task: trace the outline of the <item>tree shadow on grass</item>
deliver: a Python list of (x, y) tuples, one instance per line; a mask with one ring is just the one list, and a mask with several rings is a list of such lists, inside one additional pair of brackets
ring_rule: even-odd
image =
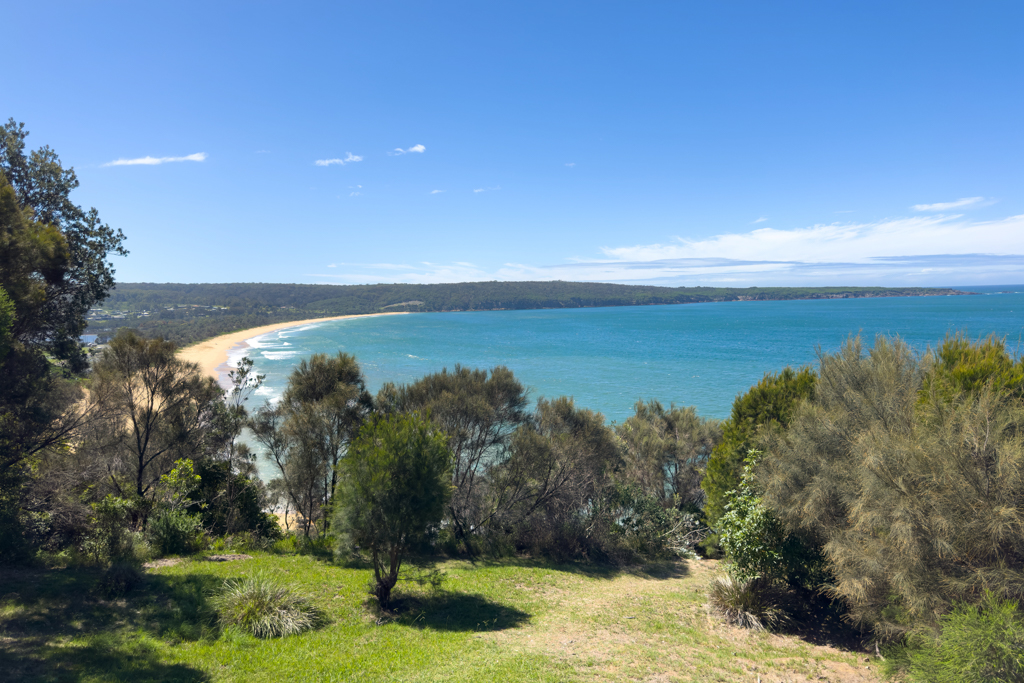
[(633, 565), (587, 562), (555, 562), (550, 560), (535, 558), (505, 558), (503, 559), (478, 559), (473, 563), (478, 566), (491, 567), (505, 567), (509, 566), (542, 569), (570, 573), (594, 579), (612, 580), (625, 575), (652, 580), (662, 580), (683, 578), (690, 573), (687, 560), (676, 560), (656, 561)]
[(843, 650), (860, 652), (872, 651), (865, 647), (870, 634), (856, 628), (846, 617), (845, 607), (839, 602), (817, 592), (803, 589), (791, 589), (783, 606), (791, 618), (772, 630), (775, 634), (795, 636), (813, 645), (828, 646)]
[(182, 665), (160, 663), (158, 652), (139, 640), (139, 633), (171, 642), (215, 638), (220, 634), (206, 599), (219, 580), (213, 576), (198, 574), (175, 576), (146, 575), (141, 584), (123, 597), (109, 599), (96, 588), (102, 572), (94, 569), (65, 569), (61, 570), (22, 570), (0, 574), (0, 582), (4, 587), (0, 600), (6, 615), (0, 618), (0, 672), (20, 672), (11, 680), (42, 680), (73, 681), (93, 677), (116, 680), (207, 681), (204, 672)]
[(531, 615), (519, 609), (491, 601), (479, 595), (441, 592), (428, 596), (410, 596), (396, 595), (380, 623), (387, 621), (394, 622), (420, 629), (440, 631), (480, 632), (499, 631), (519, 626), (529, 621)]

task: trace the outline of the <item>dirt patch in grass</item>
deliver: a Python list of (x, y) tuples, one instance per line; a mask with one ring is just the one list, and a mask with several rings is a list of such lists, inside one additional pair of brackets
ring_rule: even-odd
[(572, 581), (572, 590), (552, 592), (548, 587), (516, 585), (515, 589), (538, 593), (552, 603), (551, 609), (519, 627), (477, 636), (516, 652), (544, 654), (571, 665), (586, 680), (704, 681), (743, 680), (769, 682), (783, 681), (853, 683), (882, 680), (866, 653), (829, 645), (816, 645), (805, 636), (759, 633), (730, 626), (708, 613), (705, 594), (708, 581), (722, 570), (716, 561), (689, 561), (685, 567), (627, 570), (610, 579)]

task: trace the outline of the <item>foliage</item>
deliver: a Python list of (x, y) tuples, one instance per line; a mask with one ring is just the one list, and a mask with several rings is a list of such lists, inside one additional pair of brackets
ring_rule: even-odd
[(365, 425), (340, 464), (335, 529), (343, 547), (357, 546), (370, 552), (374, 570), (373, 593), (382, 607), (387, 607), (405, 555), (440, 523), (451, 492), (452, 455), (446, 444), (447, 439), (427, 420), (415, 413), (374, 417)]
[(562, 559), (575, 558), (605, 559), (607, 548), (588, 523), (590, 513), (621, 465), (621, 453), (612, 430), (606, 425), (601, 414), (576, 406), (571, 398), (561, 397), (553, 400), (539, 399), (531, 421), (514, 431), (506, 459), (494, 464), (488, 473), (488, 506), (494, 518), (492, 533), (511, 536), (515, 549)]
[(766, 374), (762, 380), (734, 401), (730, 418), (722, 424), (722, 440), (711, 453), (701, 486), (706, 494), (705, 515), (708, 525), (715, 529), (725, 512), (730, 493), (739, 487), (745, 458), (749, 450), (757, 448), (764, 432), (783, 429), (788, 425), (799, 402), (812, 395), (815, 383), (815, 374), (809, 367), (796, 370), (788, 367), (778, 374)]
[(161, 477), (173, 469), (177, 461), (201, 457), (219, 448), (219, 443), (211, 442), (223, 392), (214, 380), (202, 374), (197, 365), (176, 358), (174, 344), (156, 339), (147, 340), (128, 330), (122, 330), (95, 364), (91, 395), (101, 417), (92, 424), (88, 445), (94, 455), (106, 464), (112, 483), (119, 494), (153, 497)]
[(1004, 341), (991, 336), (972, 343), (962, 332), (946, 337), (931, 359), (932, 366), (924, 378), (921, 396), (922, 402), (926, 402), (934, 390), (943, 400), (953, 400), (958, 394), (979, 392), (987, 386), (998, 393), (1015, 398), (1024, 398), (1024, 358), (1014, 361), (1007, 352)]
[(495, 463), (506, 459), (513, 431), (528, 421), (526, 389), (505, 366), (497, 366), (489, 371), (472, 369), (457, 365), (451, 373), (446, 368), (408, 385), (385, 384), (377, 395), (378, 409), (387, 413), (416, 412), (426, 416), (448, 436), (448, 446), (453, 454), (453, 493), (446, 508), (446, 523), (465, 548), (471, 551), (471, 535), (493, 519), (494, 510), (487, 507), (484, 481), (487, 470)]
[(132, 562), (118, 561), (107, 568), (97, 584), (97, 591), (109, 598), (120, 598), (130, 592), (143, 581), (143, 576), (136, 563)]
[(702, 506), (704, 494), (700, 484), (710, 454), (721, 438), (721, 426), (720, 421), (698, 417), (694, 407), (678, 408), (673, 404), (666, 410), (656, 399), (647, 402), (639, 401), (634, 406), (635, 413), (615, 428), (623, 453), (624, 467), (623, 478), (640, 486), (645, 493), (655, 497), (666, 505), (672, 505), (691, 511), (698, 511)]
[(665, 506), (660, 498), (648, 494), (637, 484), (616, 483), (607, 488), (595, 504), (591, 517), (591, 528), (600, 525), (607, 527), (610, 537), (605, 552), (609, 556), (629, 561), (640, 561), (684, 557), (696, 558), (693, 548), (706, 532), (693, 513), (681, 511), (677, 505)]
[(905, 651), (894, 653), (896, 662), (907, 668), (907, 680), (916, 683), (988, 683), (1024, 681), (1024, 619), (1015, 600), (999, 600), (992, 592), (987, 592), (979, 605), (960, 604), (940, 619), (939, 630), (920, 631), (912, 636)]
[(301, 362), (291, 375), (283, 398), (277, 406), (266, 405), (258, 411), (250, 423), (255, 436), (280, 473), (280, 490), (299, 517), (303, 532), (308, 538), (313, 532), (325, 532), (330, 519), (329, 506), (336, 487), (338, 463), (372, 407), (372, 397), (365, 387), (365, 380), (353, 355), (340, 353), (335, 357), (317, 353)]
[(173, 555), (185, 555), (193, 553), (201, 549), (204, 544), (204, 530), (201, 516), (197, 514), (191, 514), (182, 509), (165, 509), (154, 515), (148, 522), (147, 533), (150, 542), (160, 556)]
[(268, 506), (268, 492), (256, 474), (231, 473), (230, 462), (205, 458), (195, 464), (200, 483), (191, 494), (195, 502), (188, 508), (189, 512), (201, 515), (203, 526), (213, 535), (254, 534), (258, 537), (274, 540), (280, 537), (281, 532), (275, 515), (265, 511)]
[(824, 580), (823, 556), (816, 545), (788, 532), (773, 512), (764, 505), (761, 497), (757, 492), (754, 472), (762, 453), (751, 449), (746, 460), (739, 488), (730, 494), (730, 502), (726, 504), (726, 511), (719, 523), (721, 545), (732, 565), (731, 571), (741, 581), (760, 579), (769, 583), (778, 580), (786, 581), (789, 585), (815, 589)]
[[(15, 337), (27, 346), (44, 349), (53, 357), (68, 362), (73, 370), (80, 371), (86, 366), (78, 339), (85, 330), (85, 315), (90, 307), (106, 298), (114, 283), (112, 266), (106, 260), (111, 253), (128, 255), (123, 247), (124, 235), (101, 222), (96, 209), (84, 210), (70, 201), (70, 194), (79, 184), (73, 168), (64, 169), (56, 153), (46, 146), (25, 154), (25, 126), (11, 119), (0, 127), (0, 177), (0, 193), (11, 191), (24, 221), (30, 222), (31, 246), (24, 242), (16, 249), (8, 242), (0, 252), (4, 254), (0, 282), (19, 306)], [(42, 276), (36, 284), (44, 288), (40, 293), (24, 297), (10, 288), (6, 279), (15, 273), (35, 272)], [(9, 203), (4, 199), (0, 214), (10, 215)], [(21, 301), (32, 301), (29, 308), (22, 307)]]
[(265, 573), (258, 572), (241, 579), (226, 581), (221, 591), (211, 602), (217, 612), (220, 623), (225, 626), (236, 626), (258, 638), (273, 638), (298, 634), (315, 627), (318, 620), (318, 613), (305, 598), (300, 597)]
[(820, 354), (820, 376), (814, 398), (799, 409), (787, 433), (774, 439), (757, 475), (765, 488), (764, 502), (790, 530), (800, 530), (821, 543), (834, 578), (832, 593), (846, 602), (855, 621), (874, 625), (879, 632), (902, 632), (916, 624), (932, 624), (956, 602), (974, 603), (988, 589), (1001, 598), (1020, 599), (1024, 590), (1024, 448), (1019, 435), (1024, 427), (1024, 404), (987, 381), (974, 391), (943, 392), (941, 380), (928, 382), (930, 389), (922, 395), (926, 369), (940, 367), (939, 361), (921, 362), (902, 340), (879, 337), (866, 355), (859, 339), (850, 339), (836, 354)]
[(762, 579), (742, 579), (727, 574), (712, 579), (707, 590), (708, 601), (712, 609), (732, 624), (757, 631), (767, 630), (784, 622), (787, 618), (785, 612), (776, 605), (778, 601), (773, 594), (770, 581)]
[(93, 505), (92, 532), (85, 542), (85, 550), (97, 561), (113, 564), (135, 561), (134, 546), (129, 526), (129, 521), (138, 508), (138, 502), (115, 496), (111, 494)]

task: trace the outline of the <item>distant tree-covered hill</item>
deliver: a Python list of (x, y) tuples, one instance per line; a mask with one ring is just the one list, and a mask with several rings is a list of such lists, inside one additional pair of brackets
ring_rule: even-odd
[(490, 282), (446, 284), (313, 285), (258, 283), (191, 284), (118, 283), (101, 309), (92, 311), (88, 332), (107, 338), (120, 327), (132, 327), (149, 336), (161, 336), (183, 345), (232, 331), (277, 322), (329, 316), (397, 311), (471, 311), (677, 304), (728, 301), (914, 296), (963, 294), (954, 290), (927, 288), (840, 287), (804, 288), (771, 287), (763, 288), (666, 287), (556, 281), (546, 282)]

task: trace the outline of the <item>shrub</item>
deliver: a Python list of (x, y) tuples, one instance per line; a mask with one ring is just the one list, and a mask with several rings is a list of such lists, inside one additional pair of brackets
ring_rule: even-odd
[(364, 426), (339, 466), (339, 480), (335, 500), (337, 507), (334, 523), (339, 539), (339, 551), (356, 546), (370, 552), (374, 568), (374, 581), (372, 592), (382, 607), (387, 607), (405, 555), (418, 545), (440, 523), (451, 492), (452, 452), (447, 448), (445, 436), (417, 413), (378, 416)]
[(201, 549), (203, 542), (203, 532), (202, 521), (199, 515), (190, 514), (182, 510), (168, 510), (154, 517), (150, 522), (148, 530), (149, 539), (156, 552), (161, 555), (174, 555), (189, 554)]
[(821, 542), (833, 577), (829, 592), (846, 603), (855, 622), (870, 624), (881, 634), (902, 634), (915, 625), (932, 626), (958, 602), (976, 603), (987, 588), (1006, 598), (1024, 599), (1024, 507), (1020, 506), (1024, 489), (1024, 403), (1002, 385), (1013, 382), (997, 372), (982, 382), (982, 373), (1015, 366), (1008, 360), (978, 364), (973, 371), (957, 374), (959, 358), (1005, 352), (985, 342), (976, 352), (944, 346), (938, 355), (920, 359), (904, 341), (879, 336), (867, 354), (859, 338), (849, 340), (836, 354), (822, 354), (815, 396), (801, 406), (786, 433), (774, 439), (756, 474), (764, 489), (764, 501), (787, 527)]
[(317, 610), (305, 599), (295, 594), (289, 589), (263, 573), (256, 573), (244, 578), (225, 582), (223, 590), (211, 600), (211, 604), (217, 612), (219, 621), (224, 626), (236, 626), (258, 638), (280, 637), (297, 634), (315, 627), (319, 617)]
[(128, 562), (115, 562), (104, 572), (97, 585), (97, 591), (110, 598), (120, 597), (132, 591), (143, 579), (142, 574), (134, 563)]
[(788, 426), (799, 403), (813, 394), (816, 381), (815, 371), (807, 367), (797, 370), (788, 367), (778, 374), (767, 374), (760, 382), (734, 401), (730, 417), (722, 425), (722, 439), (711, 453), (701, 485), (706, 495), (704, 511), (708, 525), (715, 529), (730, 499), (730, 493), (739, 487), (745, 459), (750, 449), (757, 447), (763, 434)]
[(92, 531), (83, 543), (84, 550), (98, 562), (115, 563), (134, 560), (134, 540), (129, 527), (129, 520), (137, 508), (131, 500), (111, 495), (92, 505), (93, 513), (91, 520)]
[(743, 580), (730, 575), (713, 578), (708, 589), (709, 606), (732, 624), (754, 630), (766, 630), (782, 623), (788, 618), (784, 611), (776, 605), (778, 594), (769, 581), (762, 579), (753, 579)]
[(726, 512), (719, 522), (721, 547), (733, 565), (733, 573), (742, 580), (759, 579), (787, 581), (790, 585), (814, 588), (824, 581), (826, 569), (823, 556), (818, 546), (788, 532), (772, 511), (765, 506), (755, 489), (754, 469), (761, 455), (758, 451), (750, 450), (747, 459), (739, 489), (731, 493), (732, 501), (726, 504)]
[(660, 499), (646, 493), (636, 484), (614, 484), (605, 494), (592, 515), (599, 525), (607, 525), (610, 533), (608, 539), (613, 546), (606, 549), (608, 555), (626, 555), (621, 559), (659, 559), (683, 556), (693, 557), (693, 545), (702, 538), (702, 529), (692, 513), (684, 513), (675, 507), (665, 507)]
[(987, 593), (980, 606), (962, 604), (940, 619), (940, 632), (920, 633), (911, 638), (905, 660), (909, 664), (908, 680), (917, 683), (981, 683), (1015, 681), (1024, 681), (1024, 619), (1015, 601), (1000, 601), (993, 593)]

